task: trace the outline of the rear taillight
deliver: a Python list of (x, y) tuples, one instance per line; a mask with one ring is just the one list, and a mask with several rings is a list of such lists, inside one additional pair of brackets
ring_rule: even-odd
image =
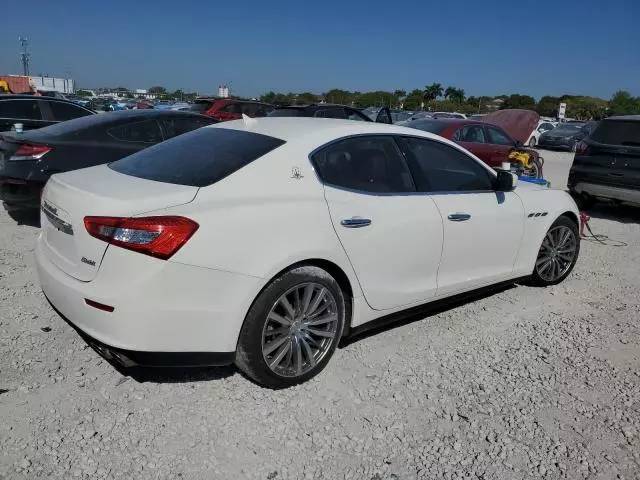
[(583, 141), (581, 141), (576, 145), (576, 149), (575, 153), (578, 155), (582, 155), (587, 154), (588, 150), (589, 147), (587, 143)]
[(18, 149), (9, 159), (10, 161), (31, 160), (36, 160), (41, 158), (47, 153), (52, 150), (52, 147), (47, 146), (37, 145), (21, 144)]
[(161, 259), (168, 259), (180, 249), (198, 229), (199, 225), (190, 219), (177, 216), (166, 216), (131, 218), (109, 217), (98, 217), (90, 216), (84, 218), (85, 228), (90, 235), (113, 245), (132, 250)]

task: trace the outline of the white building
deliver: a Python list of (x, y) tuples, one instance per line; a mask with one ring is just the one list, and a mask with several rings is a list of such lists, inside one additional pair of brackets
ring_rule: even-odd
[(73, 79), (60, 78), (44, 76), (30, 76), (29, 78), (30, 84), (40, 91), (54, 91), (65, 94), (71, 94), (75, 92), (75, 87)]
[(229, 98), (230, 94), (229, 88), (225, 85), (220, 85), (218, 89), (218, 97), (223, 98)]

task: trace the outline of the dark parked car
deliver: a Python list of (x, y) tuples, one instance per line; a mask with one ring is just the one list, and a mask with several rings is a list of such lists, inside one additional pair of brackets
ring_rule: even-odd
[(277, 107), (268, 115), (272, 117), (309, 117), (324, 118), (345, 119), (370, 122), (374, 121), (378, 123), (392, 124), (392, 117), (389, 109), (385, 107), (380, 109), (377, 113), (375, 119), (372, 119), (357, 109), (349, 106), (334, 104), (313, 104), (309, 105), (302, 105)]
[(24, 130), (36, 129), (54, 124), (59, 122), (95, 114), (95, 112), (70, 101), (56, 98), (28, 95), (0, 95), (0, 132), (11, 130), (14, 124), (19, 123), (23, 124)]
[(602, 198), (615, 201), (640, 205), (640, 115), (612, 117), (602, 120), (590, 135), (577, 145), (575, 157), (568, 177), (568, 188), (582, 208), (588, 208), (598, 199)]
[(538, 143), (538, 147), (548, 149), (555, 149), (571, 151), (575, 151), (576, 146), (580, 141), (591, 133), (597, 124), (597, 122), (580, 123), (576, 122), (567, 122), (559, 125), (555, 128), (542, 134), (539, 138)]
[(189, 110), (195, 112), (211, 117), (219, 121), (226, 121), (240, 119), (243, 114), (252, 117), (264, 117), (274, 109), (272, 105), (256, 101), (231, 99), (227, 98), (213, 98), (209, 99), (205, 98), (195, 99), (195, 102), (190, 106)]
[(189, 112), (148, 109), (106, 113), (81, 118), (21, 134), (12, 132), (0, 134), (0, 199), (9, 205), (28, 207), (39, 207), (41, 191), (50, 176), (56, 173), (83, 168), (115, 161), (155, 144), (181, 134), (217, 122), (211, 118)]

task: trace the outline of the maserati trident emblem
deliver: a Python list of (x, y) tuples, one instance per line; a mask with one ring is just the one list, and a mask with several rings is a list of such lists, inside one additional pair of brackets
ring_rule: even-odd
[(300, 170), (297, 166), (294, 166), (292, 169), (292, 173), (291, 178), (298, 180), (304, 178)]

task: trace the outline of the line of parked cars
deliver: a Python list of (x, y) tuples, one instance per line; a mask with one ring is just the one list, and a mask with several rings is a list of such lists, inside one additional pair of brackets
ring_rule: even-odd
[[(105, 357), (124, 366), (156, 364), (216, 365), (234, 363), (256, 382), (272, 388), (287, 387), (310, 379), (324, 369), (341, 338), (399, 317), (414, 309), (441, 303), (476, 290), (522, 278), (541, 286), (559, 283), (572, 271), (580, 250), (579, 210), (568, 193), (521, 181), (500, 166), (542, 125), (535, 112), (503, 111), (477, 120), (462, 118), (420, 118), (395, 126), (389, 109), (378, 109), (373, 118), (353, 107), (329, 104), (285, 107), (202, 98), (194, 112), (165, 109), (142, 109), (85, 116), (36, 130), (0, 134), (0, 193), (6, 201), (40, 206), (42, 232), (36, 244), (36, 263), (43, 291), (54, 307)], [(578, 144), (569, 180), (570, 192), (586, 200), (638, 189), (640, 166), (640, 118), (623, 117), (604, 120)]]

